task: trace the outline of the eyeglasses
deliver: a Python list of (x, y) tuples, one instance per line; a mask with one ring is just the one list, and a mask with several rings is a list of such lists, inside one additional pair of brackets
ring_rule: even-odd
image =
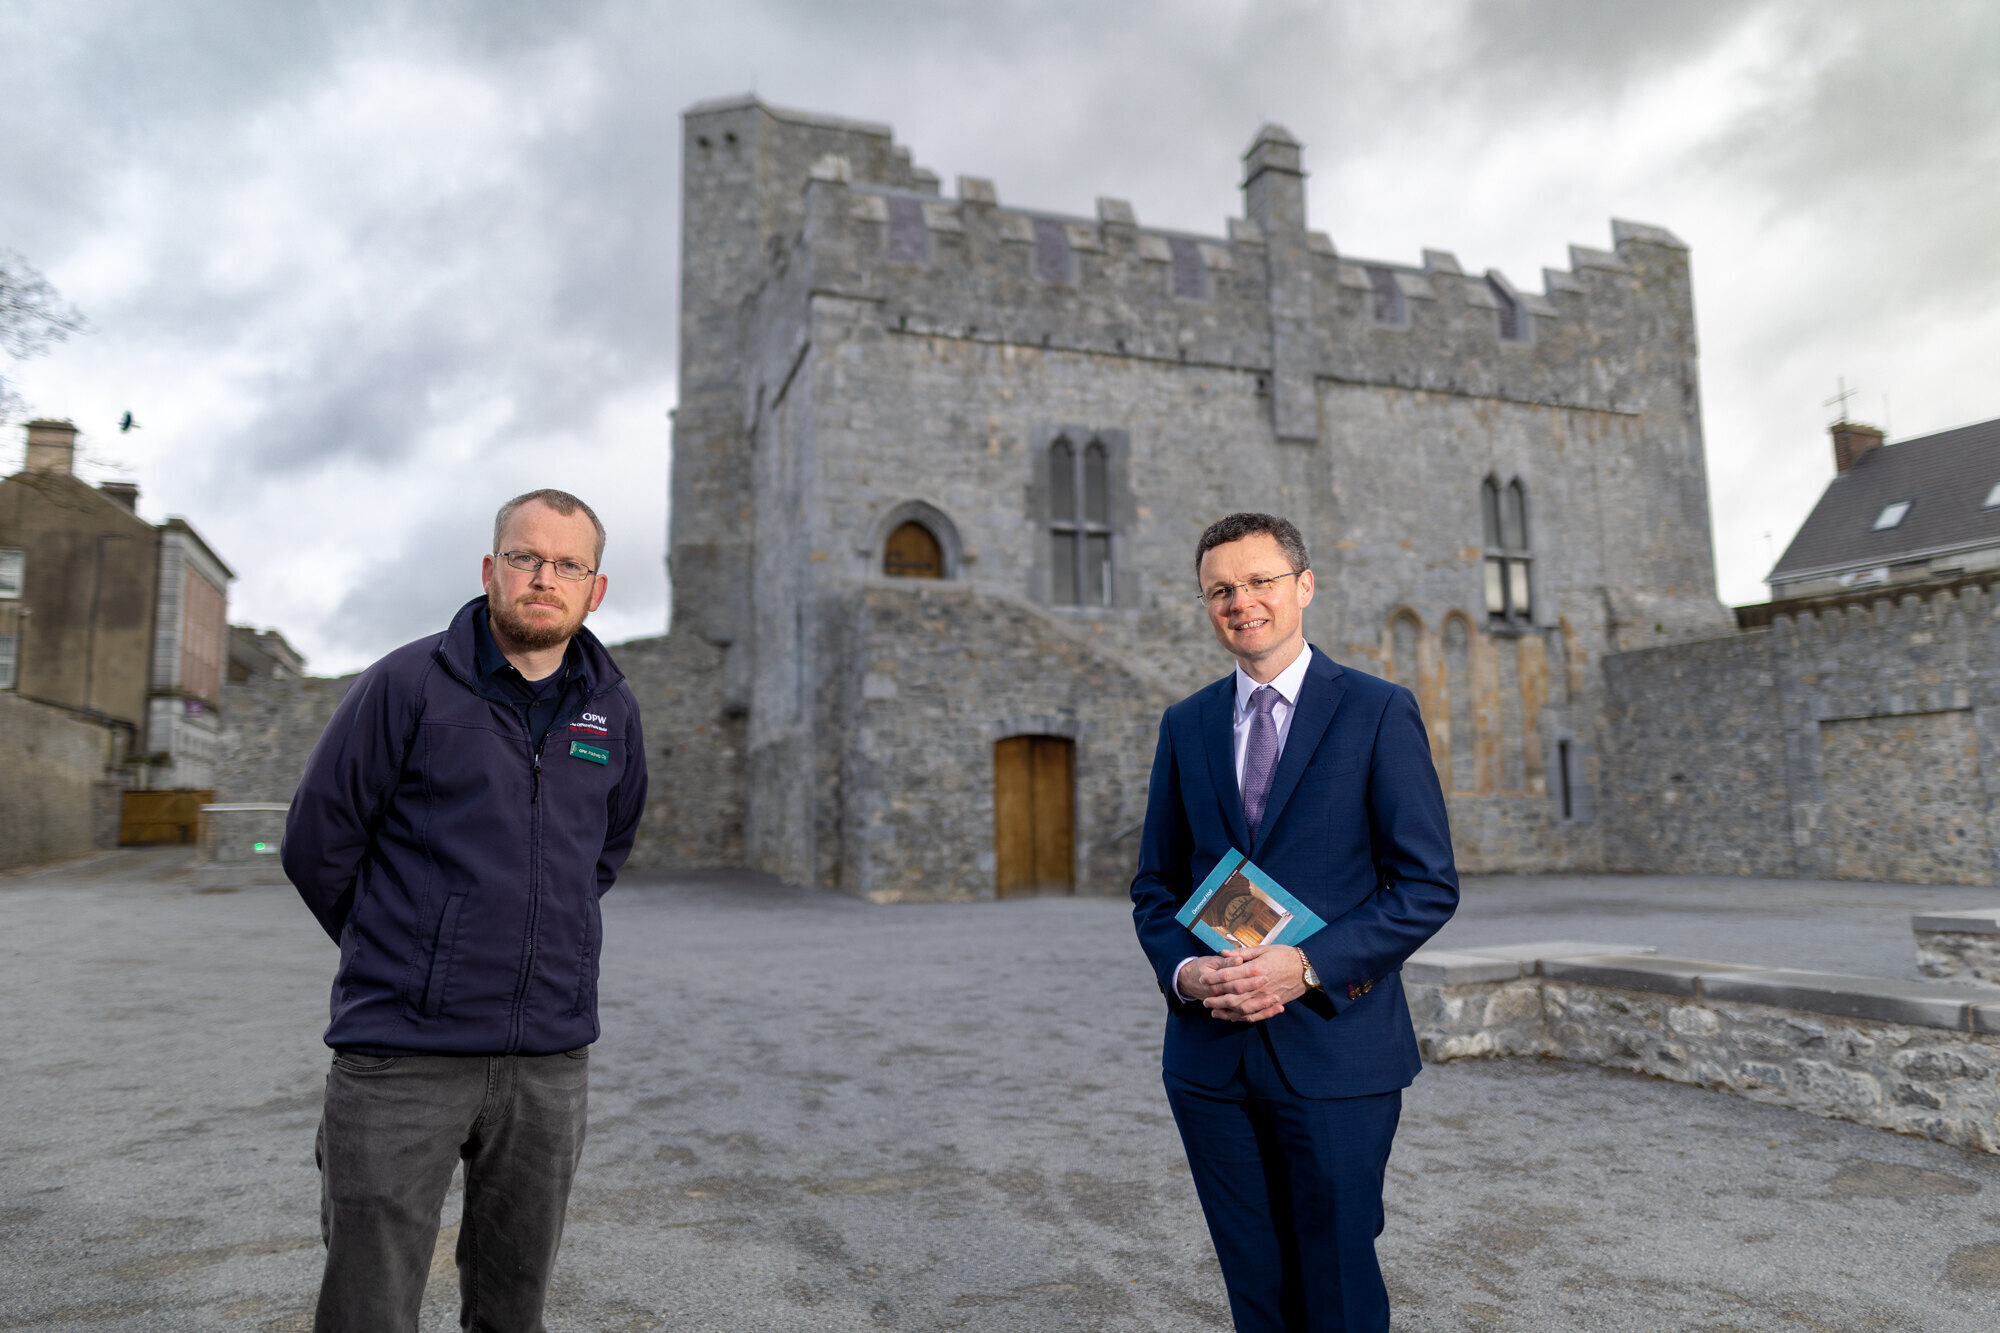
[(1254, 577), (1242, 583), (1220, 585), (1197, 595), (1198, 599), (1209, 606), (1218, 609), (1230, 603), (1239, 590), (1246, 591), (1252, 599), (1261, 598), (1274, 590), (1282, 579), (1295, 577), (1305, 571), (1295, 570), (1281, 575), (1266, 577)]
[(513, 569), (536, 576), (544, 564), (551, 565), (559, 578), (569, 581), (583, 581), (597, 571), (574, 560), (562, 559), (545, 559), (529, 552), (510, 551), (499, 553), (499, 558)]

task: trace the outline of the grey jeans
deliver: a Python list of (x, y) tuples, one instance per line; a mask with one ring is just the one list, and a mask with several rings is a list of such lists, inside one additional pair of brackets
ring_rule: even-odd
[(416, 1328), (446, 1192), (458, 1160), (465, 1161), (464, 1212), (456, 1248), (463, 1329), (541, 1333), (548, 1282), (561, 1237), (567, 1200), (583, 1147), (587, 1106), (587, 1050), (544, 1056), (370, 1056), (336, 1051), (328, 1077), (316, 1153), (322, 1176), (322, 1228), (327, 1254), (314, 1325), (316, 1333), (389, 1333)]

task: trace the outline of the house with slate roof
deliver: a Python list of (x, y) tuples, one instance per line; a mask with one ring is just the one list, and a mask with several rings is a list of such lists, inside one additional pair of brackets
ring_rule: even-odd
[(1767, 579), (1773, 601), (1840, 594), (1854, 589), (1913, 585), (1953, 579), (2000, 568), (2000, 418), (1886, 446), (1881, 430), (1843, 420), (1831, 427), (1837, 474)]

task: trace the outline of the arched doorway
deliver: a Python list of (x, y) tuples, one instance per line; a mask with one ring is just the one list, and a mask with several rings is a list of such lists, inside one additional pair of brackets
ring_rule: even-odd
[(994, 747), (995, 865), (996, 895), (1001, 898), (1075, 892), (1074, 812), (1074, 742), (1066, 737), (1025, 735), (999, 739)]
[(883, 574), (892, 577), (942, 579), (945, 575), (944, 555), (937, 539), (924, 525), (914, 521), (901, 523), (889, 536), (884, 547)]

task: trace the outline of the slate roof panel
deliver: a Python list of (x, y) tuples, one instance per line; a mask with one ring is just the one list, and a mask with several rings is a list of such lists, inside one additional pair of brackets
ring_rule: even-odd
[[(1985, 510), (1982, 503), (2000, 480), (2000, 418), (1878, 448), (1865, 453), (1850, 471), (1834, 478), (1769, 576), (1773, 582), (1811, 572), (1889, 565), (1940, 548), (2000, 544), (2000, 507)], [(1911, 508), (1897, 527), (1877, 533), (1872, 526), (1887, 504), (1911, 500)]]

